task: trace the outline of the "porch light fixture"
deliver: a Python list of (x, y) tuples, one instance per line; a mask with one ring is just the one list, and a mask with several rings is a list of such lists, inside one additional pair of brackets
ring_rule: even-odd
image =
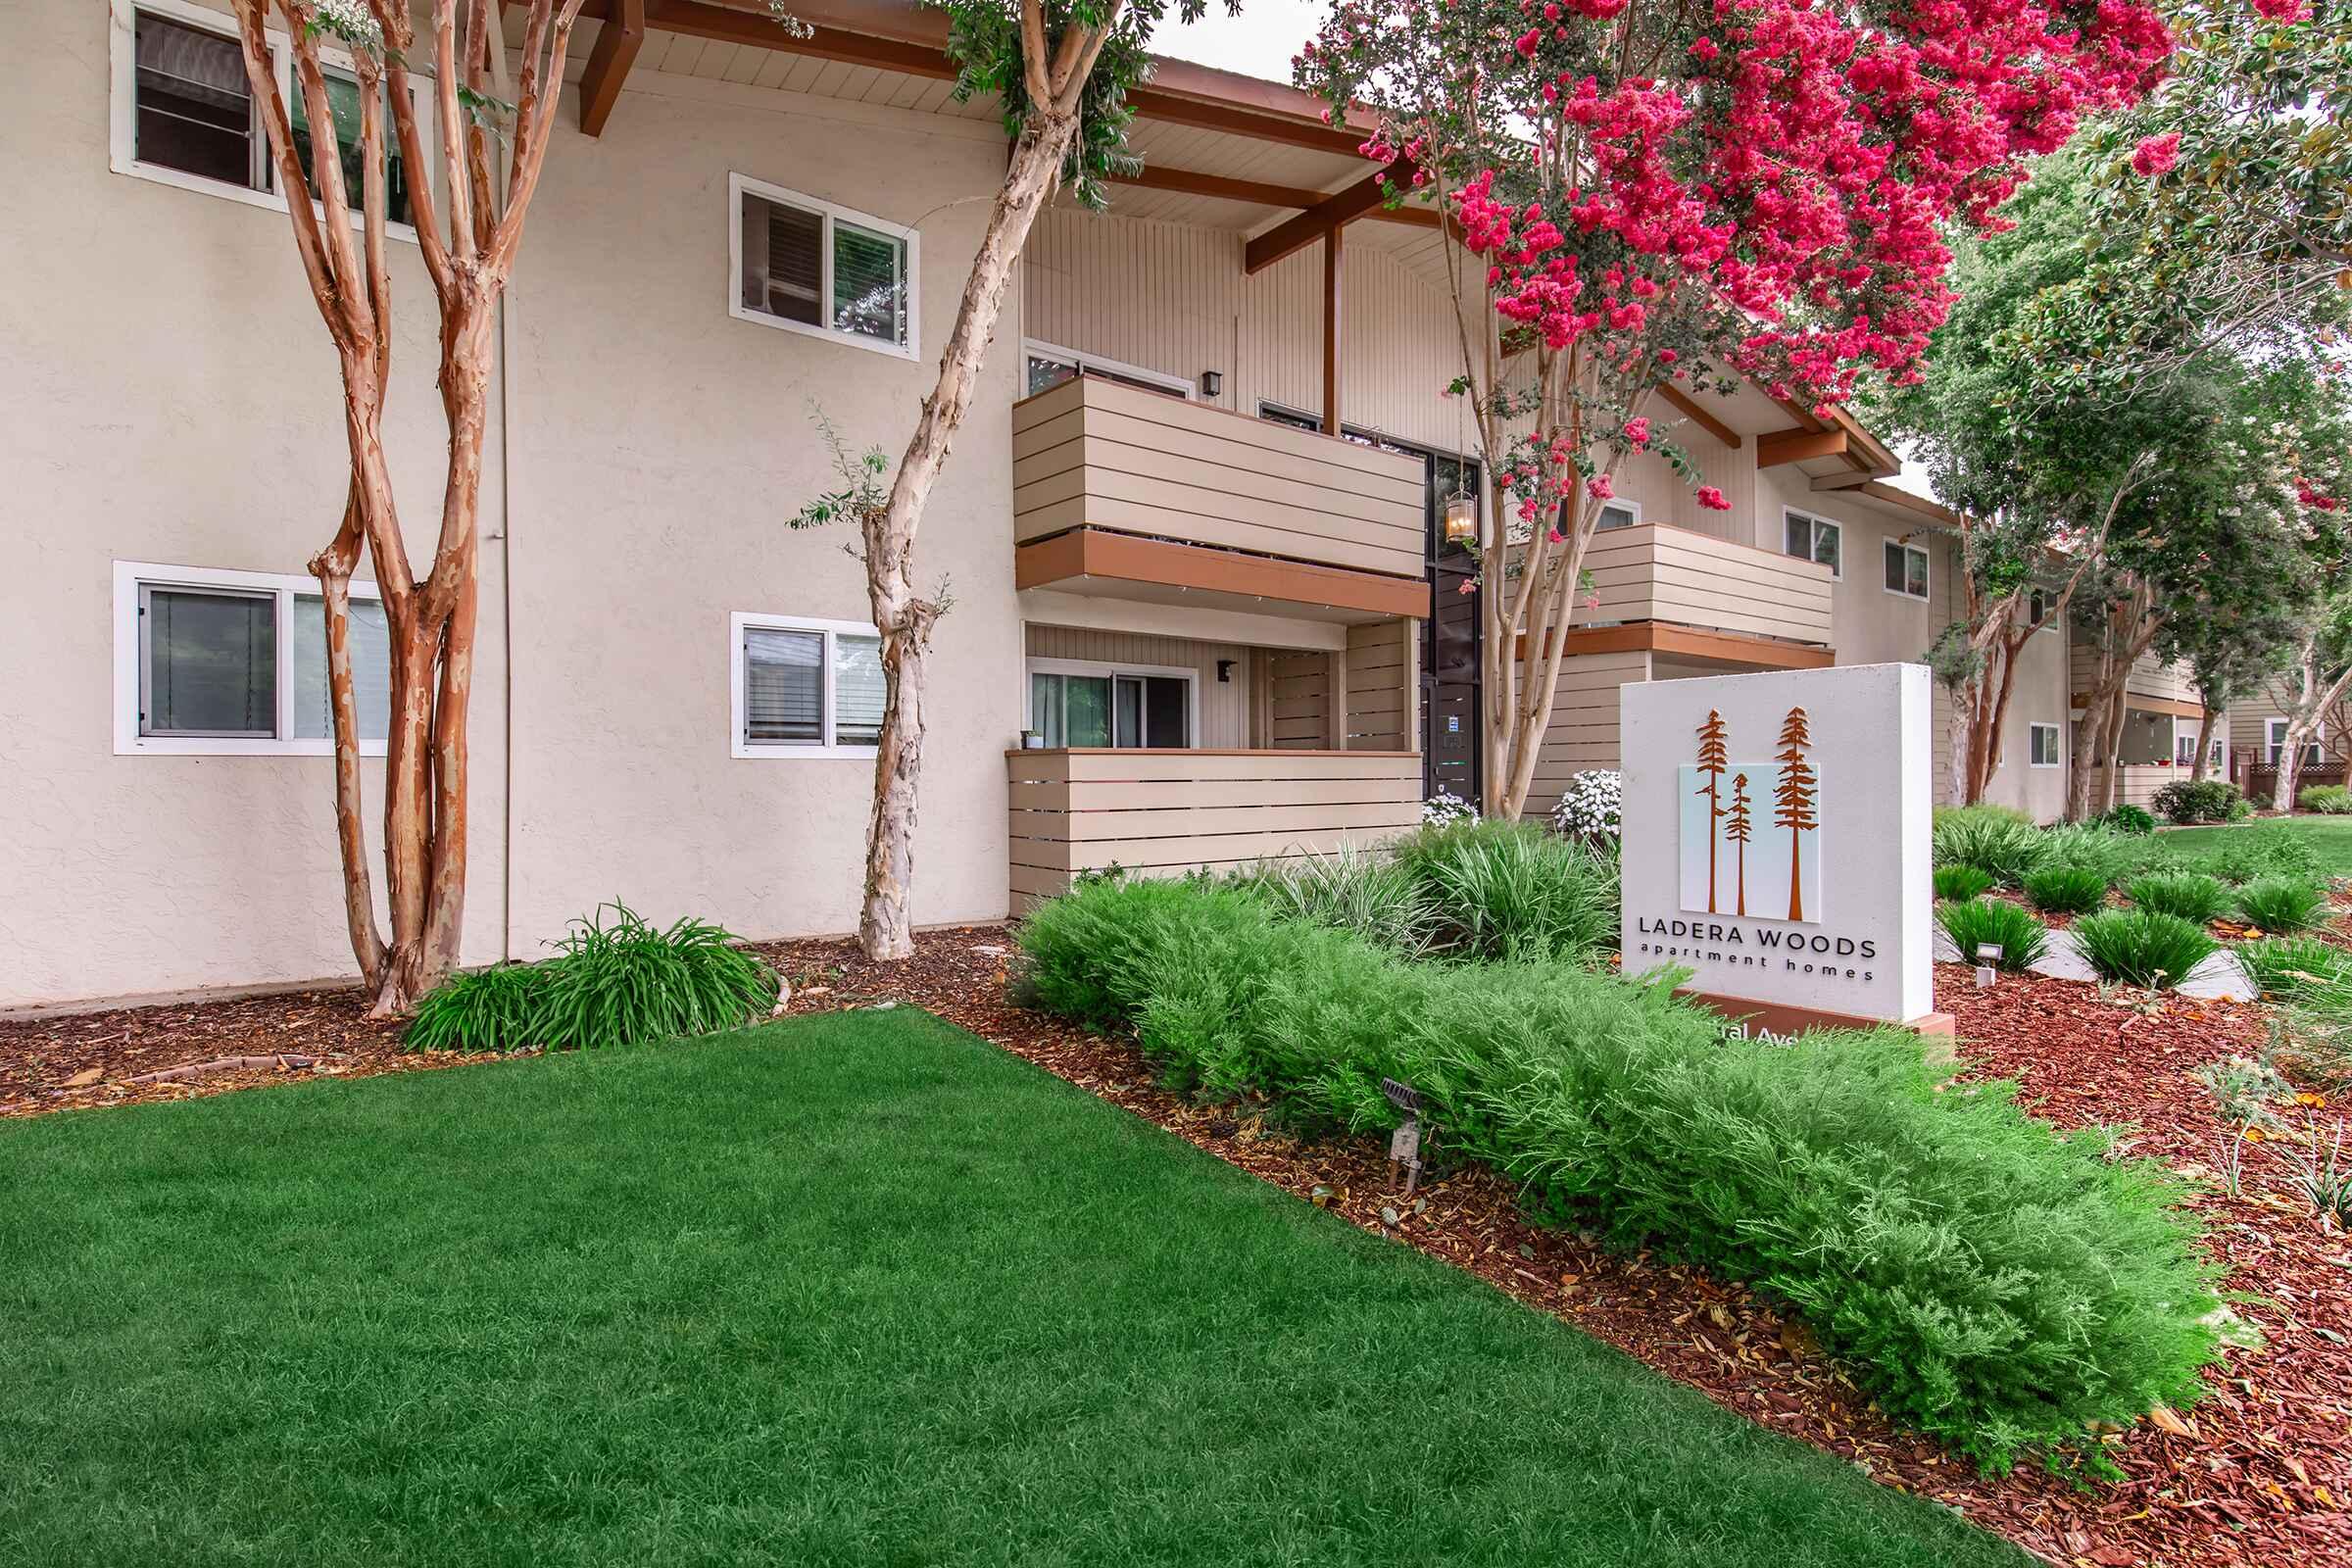
[(1214, 399), (1220, 396), (1222, 388), (1222, 377), (1221, 372), (1211, 369), (1201, 371), (1200, 378), (1200, 391), (1204, 398)]
[(1477, 534), (1476, 503), (1469, 495), (1457, 492), (1446, 504), (1445, 518), (1445, 536), (1449, 543), (1470, 543), (1475, 541)]

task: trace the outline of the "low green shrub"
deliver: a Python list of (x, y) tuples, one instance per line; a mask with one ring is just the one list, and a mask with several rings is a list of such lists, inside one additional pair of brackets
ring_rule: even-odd
[(2249, 924), (2265, 932), (2292, 936), (2322, 924), (2328, 908), (2326, 894), (2313, 883), (2287, 876), (2272, 876), (2251, 881), (2238, 890), (2236, 901), (2240, 915)]
[(2219, 836), (2221, 842), (2197, 862), (2197, 867), (2228, 882), (2240, 884), (2266, 877), (2286, 876), (2314, 884), (2324, 882), (2324, 865), (2305, 834), (2287, 826), (2276, 823), (2255, 825)]
[(2306, 812), (2325, 814), (2352, 814), (2352, 789), (2342, 785), (2316, 785), (2300, 790), (2296, 800), (2297, 808)]
[(2094, 970), (2105, 979), (2152, 989), (2169, 988), (2178, 984), (2219, 945), (2201, 925), (2150, 908), (2105, 910), (2082, 918), (2071, 928), (2076, 942)]
[(2242, 797), (2236, 786), (2225, 780), (2213, 779), (2198, 780), (2177, 779), (2162, 786), (2155, 792), (2151, 803), (2156, 812), (2177, 824), (2228, 821)]
[(2210, 923), (2230, 907), (2230, 895), (2218, 879), (2192, 870), (2150, 872), (2132, 881), (2125, 891), (2134, 906), (2180, 917), (2201, 926)]
[(1589, 959), (1613, 950), (1618, 937), (1620, 869), (1614, 845), (1563, 838), (1535, 823), (1490, 820), (1422, 828), (1390, 847), (1391, 859), (1410, 878), (1431, 914), (1434, 948), (1450, 956), (1479, 960), (1550, 958)]
[(1933, 871), (1934, 894), (1937, 900), (1960, 902), (1974, 900), (1993, 887), (1996, 881), (1991, 874), (1976, 866), (1957, 863), (1937, 866)]
[(429, 1051), (509, 1052), (535, 1044), (541, 1039), (536, 1027), (551, 970), (548, 964), (503, 963), (489, 968), (453, 974), (418, 1002), (403, 1042), (409, 1049)]
[(1975, 899), (1937, 906), (1936, 918), (1957, 948), (1961, 962), (1977, 963), (1982, 947), (1997, 946), (2001, 952), (1995, 966), (2013, 972), (2025, 970), (2044, 955), (2048, 932), (2031, 910), (2005, 900)]
[(1598, 1226), (1620, 1248), (1646, 1247), (1752, 1285), (1794, 1310), (1879, 1405), (1992, 1468), (2029, 1451), (2063, 1450), (2101, 1463), (2090, 1428), (2194, 1400), (2216, 1342), (2200, 1318), (2217, 1304), (2176, 1187), (2150, 1163), (2107, 1157), (2104, 1139), (2061, 1133), (2019, 1110), (2007, 1085), (1944, 1088), (1914, 1035), (1891, 1030), (1809, 1033), (1789, 1042), (1726, 1041), (1717, 1017), (1672, 997), (1669, 978), (1635, 981), (1565, 963), (1431, 964), (1398, 960), (1355, 937), (1305, 921), (1282, 920), (1242, 889), (1143, 881), (1072, 894), (1036, 909), (1020, 928), (1022, 993), (1038, 1004), (1100, 1027), (1131, 1031), (1175, 1086), (1218, 1097), (1260, 1096), (1272, 1113), (1299, 1128), (1383, 1132), (1398, 1119), (1380, 1090), (1384, 1076), (1415, 1084), (1449, 1150), (1514, 1176), (1540, 1222)]
[(2046, 860), (2048, 853), (2043, 833), (2022, 812), (1999, 807), (1980, 806), (1937, 809), (1933, 815), (1932, 861), (1936, 866), (1956, 864), (1973, 866), (1992, 876), (1999, 885), (2015, 886)]
[(2024, 891), (2034, 906), (2044, 912), (2082, 914), (2101, 907), (2106, 902), (2109, 884), (2105, 873), (2093, 867), (2073, 863), (2055, 863), (2031, 873), (2025, 878)]
[(2072, 864), (2096, 870), (2111, 886), (2125, 882), (2152, 867), (2173, 864), (2170, 855), (2152, 838), (2132, 835), (2098, 823), (2063, 824), (2043, 831), (2044, 865)]
[(2330, 945), (2310, 937), (2269, 937), (2236, 945), (2232, 952), (2266, 999), (2299, 999), (2329, 991), (2352, 989), (2352, 957)]
[(617, 901), (573, 923), (555, 956), (538, 964), (517, 964), (453, 977), (422, 999), (403, 1042), (412, 1049), (510, 1050), (530, 1044), (556, 1050), (651, 1043), (740, 1026), (770, 1011), (778, 994), (778, 976), (763, 961), (734, 946), (735, 937), (714, 924), (688, 917), (658, 928)]
[(2098, 826), (2132, 837), (2145, 837), (2154, 833), (2157, 825), (2154, 815), (2144, 808), (2135, 805), (2124, 804), (2116, 807), (2095, 819), (2092, 825)]

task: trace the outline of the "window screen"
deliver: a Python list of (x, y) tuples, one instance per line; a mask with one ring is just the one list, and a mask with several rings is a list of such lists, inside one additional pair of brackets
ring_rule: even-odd
[(904, 251), (897, 239), (838, 221), (833, 228), (833, 324), (837, 330), (904, 346), (906, 336)]
[[(364, 177), (361, 142), (361, 89), (356, 79), (332, 69), (322, 70), (332, 119), (346, 196), (354, 212), (359, 210), (363, 201)], [(405, 224), (412, 220), (409, 190), (388, 106), (382, 121), (387, 162), (387, 219)], [(297, 81), (287, 96), (293, 141), (312, 195), (318, 195), (312, 127), (309, 123), (306, 97)]]
[(744, 639), (746, 739), (753, 742), (818, 745), (822, 740), (823, 668), (823, 633), (770, 628), (746, 628)]
[(1602, 508), (1595, 526), (1598, 531), (1626, 528), (1635, 525), (1638, 519), (1633, 510), (1627, 506), (1611, 504)]
[(275, 596), (159, 587), (145, 590), (141, 604), (143, 656), (139, 733), (143, 735), (272, 738), (276, 732)]
[(908, 285), (905, 240), (831, 218), (825, 212), (745, 191), (740, 220), (742, 252), (741, 302), (745, 309), (787, 320), (900, 347), (908, 341)]
[(1786, 514), (1785, 554), (1829, 566), (1835, 575), (1841, 575), (1840, 531), (1837, 523), (1792, 511)]
[(834, 704), (835, 745), (877, 745), (886, 706), (887, 690), (878, 636), (838, 634), (835, 639)]
[(135, 156), (140, 161), (250, 188), (267, 188), (267, 163), (256, 157), (256, 131), (250, 89), (240, 46), (233, 38), (142, 12), (136, 15), (134, 50)]
[[(293, 600), (292, 640), (294, 694), (293, 734), (297, 739), (327, 739), (333, 736), (331, 703), (328, 687), (323, 601), (318, 595), (297, 595)], [(366, 741), (384, 740), (389, 728), (389, 629), (383, 607), (379, 601), (352, 599), (349, 609), (349, 638), (360, 739)]]

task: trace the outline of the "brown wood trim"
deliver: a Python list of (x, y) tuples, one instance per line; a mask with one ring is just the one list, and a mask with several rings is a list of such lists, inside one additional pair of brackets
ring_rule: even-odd
[(643, 45), (646, 33), (647, 0), (611, 0), (610, 11), (600, 29), (583, 72), (579, 88), (579, 124), (584, 135), (599, 137), (608, 123), (628, 74)]
[[(2156, 698), (2127, 691), (2124, 702), (2127, 709), (2178, 717), (2202, 720), (2206, 710), (2198, 704), (2177, 700)], [(2086, 710), (2088, 706), (2087, 693), (2074, 692), (2070, 694), (2070, 709)], [(2159, 764), (2122, 764), (2127, 766), (2153, 765)]]
[(1707, 431), (1728, 448), (1738, 449), (1742, 443), (1742, 436), (1676, 386), (1666, 385), (1659, 388), (1660, 396), (1679, 412)]
[(1427, 581), (1128, 535), (1091, 527), (1082, 527), (1017, 547), (1015, 554), (1016, 589), (1046, 587), (1075, 577), (1093, 577), (1252, 596), (1283, 603), (1311, 605), (1388, 616), (1427, 618), (1432, 606)]
[(1411, 189), (1414, 172), (1409, 161), (1400, 159), (1396, 164), (1367, 175), (1248, 242), (1245, 251), (1245, 274), (1253, 274), (1384, 205), (1386, 187), (1393, 183), (1399, 191)]
[[(1302, 210), (1318, 205), (1329, 193), (1308, 187), (1292, 187), (1148, 163), (1134, 174), (1113, 174), (1105, 176), (1112, 182), (1181, 194), (1196, 195), (1276, 208)], [(1434, 209), (1404, 205), (1392, 209), (1382, 205), (1363, 215), (1367, 220), (1433, 228), (1444, 226), (1442, 218)]]
[(1757, 438), (1757, 467), (1762, 468), (1820, 458), (1841, 456), (1847, 452), (1848, 434), (1844, 429), (1814, 430), (1797, 427), (1759, 434)]
[[(1956, 530), (1964, 526), (1967, 519), (1962, 514), (1928, 498), (1913, 494), (1877, 479), (1865, 479), (1861, 483), (1837, 486), (1832, 488), (1865, 496), (1881, 503), (1910, 511), (1938, 525)], [(1815, 489), (1821, 489), (1821, 482), (1816, 480)]]
[[(1727, 661), (1785, 669), (1828, 668), (1836, 663), (1834, 649), (1733, 632), (1687, 627), (1665, 622), (1642, 621), (1617, 626), (1570, 628), (1564, 641), (1568, 655), (1651, 652)], [(1527, 640), (1523, 633), (1517, 643), (1517, 657), (1523, 663), (1528, 657)]]
[(1296, 748), (1093, 748), (1061, 747), (1054, 748), (1010, 748), (1004, 753), (1007, 758), (1065, 755), (1134, 757), (1233, 757), (1278, 759), (1324, 758), (1410, 760), (1418, 758), (1419, 753), (1407, 751), (1339, 750)]

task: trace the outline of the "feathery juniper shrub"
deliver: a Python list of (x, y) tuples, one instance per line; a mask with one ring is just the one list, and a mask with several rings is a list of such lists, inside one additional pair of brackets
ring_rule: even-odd
[(1131, 1031), (1174, 1085), (1217, 1096), (1258, 1096), (1295, 1127), (1373, 1133), (1396, 1125), (1380, 1079), (1413, 1082), (1452, 1151), (1514, 1176), (1542, 1221), (1598, 1226), (1619, 1247), (1646, 1246), (1757, 1287), (1801, 1311), (1821, 1342), (1882, 1407), (1991, 1468), (2035, 1450), (2102, 1462), (2085, 1430), (2195, 1399), (2215, 1338), (2199, 1320), (2216, 1302), (2176, 1188), (2153, 1164), (2106, 1158), (2098, 1138), (2064, 1135), (2019, 1110), (2007, 1085), (1941, 1088), (1915, 1036), (1892, 1030), (1810, 1033), (1788, 1042), (1725, 1041), (1717, 1017), (1672, 997), (1669, 976), (1638, 982), (1565, 962), (1404, 962), (1343, 931), (1278, 916), (1242, 889), (1144, 882), (1085, 890), (1039, 907), (1020, 928), (1024, 990), (1036, 1004), (1097, 1026)]

